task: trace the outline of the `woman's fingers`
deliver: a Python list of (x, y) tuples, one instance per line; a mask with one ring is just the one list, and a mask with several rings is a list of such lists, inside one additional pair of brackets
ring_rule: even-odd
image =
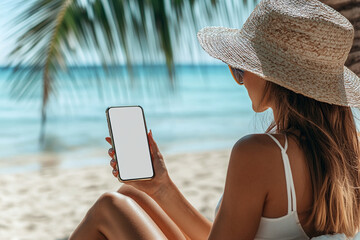
[(115, 159), (112, 158), (110, 162), (110, 166), (113, 168), (112, 173), (116, 178), (118, 175), (118, 171), (116, 167), (116, 163)]
[(112, 168), (116, 168), (116, 163), (115, 159), (111, 159), (110, 164), (110, 165)]
[(159, 149), (154, 139), (153, 138), (151, 130), (150, 129), (150, 134), (151, 142), (153, 143), (154, 147), (154, 149), (157, 151), (155, 152), (159, 152)]
[(153, 138), (151, 130), (150, 131), (150, 136), (149, 140), (150, 138), (150, 143), (153, 154), (156, 154), (154, 155), (160, 158), (163, 158), (162, 154), (161, 154), (159, 149), (154, 139)]
[(150, 131), (147, 135), (150, 148), (150, 152), (152, 156), (153, 155), (153, 151), (152, 146), (153, 145), (152, 142), (150, 135)]
[(158, 153), (159, 149), (152, 135), (151, 129), (149, 135), (150, 137), (150, 142), (156, 153), (157, 151)]
[(148, 135), (149, 142), (151, 155), (154, 157), (155, 151), (154, 142), (151, 136), (151, 129)]
[[(113, 148), (109, 148), (108, 153), (111, 158), (112, 158), (110, 162), (110, 166), (113, 168), (112, 173), (114, 176), (115, 177), (119, 176), (118, 175), (118, 171), (116, 167), (116, 162), (114, 158), (114, 152)], [(105, 139), (111, 146), (112, 144), (111, 139), (110, 137), (106, 137)]]
[(113, 169), (112, 172), (115, 177), (119, 176), (118, 175), (118, 170), (117, 169)]
[(114, 152), (113, 148), (111, 148), (108, 150), (108, 154), (111, 155), (109, 156), (113, 158), (114, 154)]

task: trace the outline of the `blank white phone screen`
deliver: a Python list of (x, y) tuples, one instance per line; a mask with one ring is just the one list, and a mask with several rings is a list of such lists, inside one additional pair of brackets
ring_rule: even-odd
[(116, 158), (118, 162), (119, 172), (119, 176), (121, 180), (127, 180), (147, 178), (151, 178), (153, 175), (153, 170), (145, 126), (144, 118), (142, 109), (139, 107), (133, 106), (135, 107), (113, 107), (109, 109), (109, 116), (112, 132), (115, 150)]

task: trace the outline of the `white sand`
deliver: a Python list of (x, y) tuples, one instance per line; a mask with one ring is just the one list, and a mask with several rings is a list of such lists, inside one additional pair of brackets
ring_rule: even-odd
[[(14, 174), (0, 175), (0, 239), (13, 240), (24, 239), (35, 240), (67, 239), (70, 234), (79, 223), (87, 211), (100, 195), (107, 191), (115, 191), (122, 185), (111, 175), (111, 167), (107, 164), (68, 170), (60, 170), (56, 164), (46, 164), (46, 162), (57, 162), (56, 156), (49, 154), (40, 156), (45, 162), (41, 171), (22, 174)], [(213, 221), (215, 207), (223, 191), (228, 162), (231, 150), (223, 150), (210, 152), (181, 154), (164, 157), (171, 177), (188, 200), (203, 214)]]

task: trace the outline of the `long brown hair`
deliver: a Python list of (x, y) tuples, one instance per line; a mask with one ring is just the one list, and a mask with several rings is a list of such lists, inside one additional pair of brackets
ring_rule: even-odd
[[(351, 237), (359, 230), (360, 224), (360, 155), (359, 142), (353, 113), (350, 107), (334, 105), (318, 101), (294, 92), (271, 82), (266, 81), (264, 93), (262, 100), (269, 97), (273, 100), (277, 108), (276, 122), (272, 122), (266, 131), (268, 132), (275, 128), (277, 133), (284, 133), (293, 135), (299, 142), (305, 154), (312, 182), (313, 198), (313, 206), (308, 224), (314, 225), (316, 231), (322, 234), (343, 233)], [(300, 136), (294, 134), (294, 130), (300, 131)]]

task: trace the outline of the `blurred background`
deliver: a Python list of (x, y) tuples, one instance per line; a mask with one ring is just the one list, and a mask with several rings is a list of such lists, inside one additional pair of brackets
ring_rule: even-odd
[[(152, 131), (164, 154), (224, 148), (230, 148), (242, 135), (256, 131), (263, 131), (262, 126), (257, 127), (252, 122), (255, 118), (245, 88), (236, 84), (225, 64), (212, 58), (203, 51), (197, 41), (196, 34), (202, 27), (213, 25), (240, 28), (258, 1), (157, 1), (98, 1), (81, 1), (39, 0), (35, 1), (9, 1), (1, 4), (0, 21), (2, 32), (0, 36), (0, 132), (0, 173), (15, 173), (39, 169), (50, 165), (62, 168), (81, 166), (89, 164), (102, 164), (108, 159), (96, 158), (91, 152), (101, 149), (106, 152), (108, 146), (104, 139), (108, 134), (104, 110), (109, 106), (130, 105), (141, 105), (144, 109), (147, 125)], [(53, 162), (42, 163), (35, 158), (41, 154), (54, 155)]]
[[(196, 37), (197, 31), (206, 26), (220, 26), (240, 28), (259, 1), (254, 0), (29, 0), (1, 0), (0, 8), (0, 183), (8, 183), (7, 179), (15, 179), (19, 176), (46, 171), (50, 169), (64, 170), (79, 169), (88, 166), (108, 166), (109, 160), (107, 153), (109, 147), (104, 138), (109, 135), (104, 111), (108, 106), (141, 105), (144, 109), (147, 126), (151, 130), (164, 156), (225, 149), (230, 150), (236, 141), (246, 134), (265, 131), (272, 118), (271, 110), (258, 114), (252, 111), (251, 102), (244, 87), (239, 85), (233, 80), (226, 64), (209, 56), (201, 49)], [(352, 23), (356, 30), (354, 45), (346, 65), (360, 75), (360, 5), (358, 1), (329, 0), (324, 2), (342, 12)], [(6, 232), (6, 223), (0, 222), (0, 234)]]
[[(28, 1), (2, 0), (0, 6), (0, 174), (21, 172), (40, 169), (42, 164), (33, 157), (39, 154), (54, 154), (56, 161), (49, 163), (61, 167), (74, 167), (85, 164), (101, 164), (104, 160), (83, 155), (95, 149), (107, 147), (104, 139), (108, 134), (104, 111), (108, 106), (131, 105), (143, 105), (147, 123), (165, 154), (190, 151), (225, 148), (231, 148), (235, 141), (245, 134), (264, 131), (272, 117), (271, 113), (254, 114), (245, 89), (234, 82), (226, 65), (220, 61), (212, 58), (203, 51), (197, 41), (196, 32), (206, 26), (221, 26), (240, 28), (259, 1), (253, 0), (228, 0), (224, 1), (210, 0), (146, 0), (34, 0)], [(339, 10), (351, 20), (357, 30), (353, 49), (346, 64), (360, 75), (359, 3), (331, 0), (323, 1)]]

